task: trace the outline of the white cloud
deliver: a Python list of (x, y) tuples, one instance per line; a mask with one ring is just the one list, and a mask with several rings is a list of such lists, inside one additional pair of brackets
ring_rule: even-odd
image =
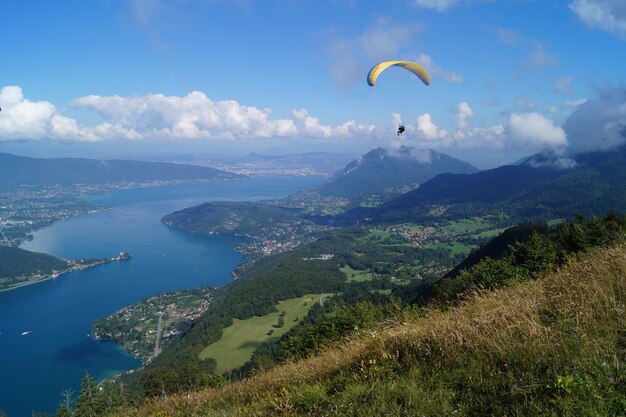
[(467, 131), (466, 136), (475, 140), (477, 140), (481, 143), (490, 145), (497, 148), (502, 148), (504, 145), (504, 140), (506, 129), (502, 124), (491, 125), (493, 126), (483, 127), (476, 127), (471, 129)]
[(0, 113), (0, 140), (39, 139), (54, 138), (54, 129), (70, 130), (71, 128), (65, 119), (62, 119), (54, 105), (46, 101), (30, 101), (23, 96), (22, 89), (18, 86), (5, 86), (0, 91), (0, 107), (2, 110)]
[[(454, 146), (466, 148), (470, 147), (513, 148), (534, 152), (549, 149), (553, 151), (558, 158), (549, 163), (553, 165), (571, 166), (572, 161), (563, 152), (574, 154), (596, 150), (605, 150), (626, 144), (626, 86), (622, 85), (600, 91), (596, 99), (580, 99), (565, 101), (561, 106), (551, 106), (548, 112), (556, 116), (569, 109), (574, 111), (562, 126), (558, 123), (534, 110), (510, 113), (506, 123), (483, 126), (472, 126), (471, 122), (476, 116), (475, 112), (467, 102), (462, 102), (457, 106), (456, 119), (457, 129), (450, 131), (438, 125), (429, 112), (419, 116), (415, 125), (406, 124), (405, 140), (414, 140), (419, 144), (437, 148), (448, 148)], [(399, 123), (402, 119), (400, 114), (392, 114), (392, 122)]]
[[(447, 130), (439, 128), (432, 120), (430, 115), (427, 113), (418, 118), (417, 129), (407, 126), (407, 131), (412, 132), (416, 130), (420, 137), (429, 141), (433, 147), (449, 148), (455, 146), (469, 147), (484, 146), (495, 148), (502, 148), (511, 144), (506, 141), (506, 127), (500, 124), (484, 127), (471, 127), (464, 121), (464, 125), (459, 125), (457, 129), (453, 132), (448, 132)], [(457, 116), (457, 120), (462, 119), (461, 112)]]
[(592, 28), (606, 31), (616, 36), (621, 39), (626, 39), (626, 2), (623, 0), (575, 0), (568, 5), (572, 11), (587, 25)]
[(423, 66), (435, 77), (439, 77), (445, 81), (451, 83), (459, 84), (464, 82), (464, 78), (460, 75), (454, 72), (448, 71), (444, 69), (439, 65), (435, 63), (430, 55), (424, 54), (420, 54), (416, 60), (416, 62), (421, 64)]
[(500, 148), (503, 146), (502, 141), (505, 130), (504, 126), (499, 124), (486, 127), (470, 127), (467, 121), (476, 115), (467, 102), (463, 102), (458, 105), (457, 112), (457, 129), (454, 134), (454, 139), (456, 145), (462, 142), (466, 144), (479, 144)]
[[(151, 140), (250, 141), (260, 139), (284, 138), (289, 141), (310, 140), (336, 141), (374, 139), (378, 141), (394, 138), (395, 128), (383, 127), (351, 120), (335, 125), (326, 124), (303, 108), (294, 110), (290, 118), (273, 118), (270, 110), (241, 104), (233, 100), (214, 101), (198, 90), (183, 96), (169, 96), (158, 94), (131, 97), (90, 95), (78, 98), (71, 103), (73, 107), (97, 113), (102, 119), (100, 123), (85, 125), (60, 111), (50, 102), (28, 100), (19, 86), (7, 86), (0, 89), (0, 140), (45, 139), (73, 141), (130, 140)], [(582, 99), (569, 101), (550, 110), (554, 115), (568, 108), (576, 108), (563, 127), (535, 111), (515, 112), (509, 115), (507, 123), (473, 127), (472, 122), (477, 116), (467, 101), (458, 104), (455, 116), (456, 127), (448, 129), (437, 124), (429, 112), (419, 116), (414, 125), (407, 124), (403, 140), (420, 142), (432, 147), (444, 148), (454, 146), (468, 147), (487, 146), (495, 148), (514, 147), (526, 149), (562, 148), (570, 143), (571, 152), (610, 148), (626, 142), (626, 86), (600, 91), (599, 99), (589, 100)], [(394, 112), (391, 116), (394, 126), (402, 121), (401, 115)]]
[(213, 101), (203, 93), (196, 91), (183, 97), (166, 96), (159, 94), (127, 98), (116, 96), (107, 97), (93, 96), (82, 97), (73, 102), (74, 106), (95, 111), (121, 129), (119, 133), (128, 133), (131, 140), (137, 131), (142, 138), (227, 140), (284, 137), (301, 137), (325, 139), (350, 138), (359, 135), (371, 135), (375, 129), (373, 125), (357, 123), (351, 120), (334, 127), (323, 124), (304, 109), (300, 109), (293, 112), (294, 119), (272, 119), (270, 110), (242, 105), (233, 100)]
[(626, 87), (620, 86), (599, 91), (598, 98), (589, 100), (579, 105), (566, 121), (564, 127), (570, 142), (569, 152), (573, 154), (596, 150), (606, 150), (626, 143)]
[(569, 100), (564, 103), (564, 106), (568, 108), (576, 108), (581, 105), (585, 103), (588, 100), (585, 98), (580, 98), (582, 99), (573, 100)]
[(91, 95), (79, 98), (72, 102), (72, 106), (97, 112), (111, 125), (100, 125), (100, 132), (104, 140), (115, 134), (127, 139), (153, 138), (158, 139), (206, 139), (229, 140), (237, 138), (263, 138), (287, 136), (296, 134), (297, 130), (293, 121), (289, 119), (272, 119), (270, 110), (242, 105), (233, 100), (213, 101), (202, 92), (194, 91), (183, 97), (154, 94), (136, 97), (102, 96)]
[(301, 109), (297, 110), (293, 110), (293, 114), (295, 118), (303, 122), (305, 130), (314, 136), (324, 138), (328, 138), (332, 136), (333, 130), (330, 126), (327, 126), (320, 123), (318, 118), (313, 117), (309, 115), (307, 109)]
[(458, 107), (457, 117), (458, 129), (465, 129), (467, 126), (467, 119), (474, 117), (474, 113), (467, 102), (461, 102)]
[(77, 121), (73, 119), (60, 114), (56, 114), (51, 117), (50, 136), (52, 138), (58, 138), (69, 141), (95, 141), (99, 140), (97, 134), (88, 129), (82, 128), (78, 125)]
[(82, 125), (76, 120), (58, 111), (54, 105), (46, 101), (33, 102), (25, 98), (19, 86), (8, 86), (0, 89), (0, 140), (39, 139), (51, 139), (69, 141), (134, 140), (201, 140), (205, 141), (250, 140), (269, 138), (304, 138), (330, 140), (373, 137), (381, 134), (382, 130), (371, 124), (349, 120), (335, 126), (326, 125), (303, 109), (295, 110), (292, 118), (271, 118), (271, 110), (243, 105), (233, 100), (212, 101), (203, 92), (195, 91), (183, 96), (169, 96), (158, 94), (131, 97), (90, 95), (78, 98), (71, 102), (72, 107), (97, 113), (104, 121), (94, 125)]
[(511, 141), (510, 145), (558, 147), (567, 145), (567, 137), (563, 128), (555, 125), (553, 121), (536, 112), (529, 113), (512, 113), (509, 118), (509, 123), (507, 131), (509, 140)]
[(542, 167), (549, 167), (561, 169), (568, 169), (576, 167), (577, 163), (574, 159), (563, 156), (562, 149), (544, 149), (541, 153), (533, 155), (524, 162), (524, 163), (537, 168)]
[(392, 124), (394, 127), (398, 126), (402, 124), (402, 118), (400, 114), (398, 113), (392, 113)]
[(423, 164), (428, 164), (432, 162), (433, 153), (431, 149), (425, 148), (419, 148), (411, 146), (410, 147), (406, 146), (406, 143), (399, 141), (392, 141), (384, 150), (385, 155), (387, 155), (396, 158), (414, 160)]
[(431, 141), (439, 140), (444, 139), (448, 136), (448, 131), (439, 129), (432, 121), (429, 113), (426, 113), (418, 117), (417, 122), (417, 129), (420, 135), (425, 139)]

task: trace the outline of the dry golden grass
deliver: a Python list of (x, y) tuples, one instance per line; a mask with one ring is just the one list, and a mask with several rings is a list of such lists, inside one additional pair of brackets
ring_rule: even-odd
[[(157, 416), (236, 416), (317, 414), (301, 408), (302, 396), (321, 393), (326, 410), (335, 410), (334, 415), (378, 415), (379, 410), (364, 408), (360, 411), (341, 412), (332, 402), (346, 397), (355, 405), (374, 394), (381, 398), (386, 394), (382, 390), (402, 392), (403, 384), (410, 387), (395, 415), (414, 415), (402, 412), (402, 407), (435, 407), (447, 402), (469, 405), (458, 414), (471, 415), (477, 406), (490, 408), (489, 404), (473, 404), (476, 388), (491, 378), (505, 378), (509, 368), (524, 370), (544, 367), (549, 378), (559, 379), (552, 367), (558, 370), (558, 363), (568, 364), (576, 358), (574, 363), (582, 366), (607, 354), (607, 346), (622, 346), (613, 365), (620, 369), (623, 360), (626, 277), (626, 246), (596, 250), (547, 277), (490, 293), (477, 294), (451, 310), (425, 309), (416, 317), (407, 317), (399, 322), (381, 324), (378, 329), (362, 332), (312, 358), (288, 363), (221, 389), (213, 389), (149, 401), (137, 410), (126, 410), (118, 415)], [(548, 387), (524, 381), (517, 389), (522, 393), (504, 392), (516, 401), (522, 396), (529, 405), (526, 411), (535, 413), (534, 396)], [(410, 392), (415, 389), (409, 382), (418, 375), (427, 395), (417, 400)], [(349, 380), (342, 392), (331, 387), (339, 380)], [(363, 381), (371, 381), (366, 391), (359, 384)], [(542, 409), (536, 409), (536, 414), (543, 414)], [(439, 385), (439, 379), (448, 381)], [(429, 380), (433, 386), (425, 386)]]

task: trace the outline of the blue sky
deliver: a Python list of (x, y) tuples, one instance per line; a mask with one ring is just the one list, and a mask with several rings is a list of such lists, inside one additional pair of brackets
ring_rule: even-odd
[[(575, 133), (564, 128), (573, 111), (583, 111), (587, 103), (599, 100), (603, 91), (622, 87), (626, 62), (626, 6), (622, 0), (399, 0), (377, 1), (351, 0), (75, 0), (71, 1), (16, 1), (3, 3), (0, 84), (0, 150), (23, 140), (62, 143), (65, 150), (73, 144), (111, 145), (120, 150), (195, 148), (240, 151), (349, 150), (360, 153), (374, 146), (411, 145), (434, 148), (457, 155), (478, 153), (501, 161), (548, 147), (567, 147)], [(394, 67), (383, 74), (374, 88), (367, 85), (364, 78), (373, 65), (384, 59), (405, 59), (419, 62), (431, 72), (432, 82), (427, 88), (412, 75)], [(406, 137), (396, 138), (395, 129), (399, 120), (407, 126)]]

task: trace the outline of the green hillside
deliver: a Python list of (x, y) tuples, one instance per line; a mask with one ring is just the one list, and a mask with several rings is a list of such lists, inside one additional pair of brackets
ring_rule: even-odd
[(22, 249), (14, 247), (0, 246), (0, 289), (19, 282), (34, 275), (46, 275), (67, 268), (68, 264), (66, 261), (47, 254), (32, 252)]
[(275, 311), (263, 316), (256, 316), (243, 320), (235, 319), (232, 325), (224, 329), (223, 335), (220, 340), (208, 346), (200, 352), (199, 359), (211, 358), (216, 360), (216, 373), (220, 374), (240, 367), (250, 360), (254, 352), (261, 344), (272, 340), (277, 341), (301, 319), (307, 316), (308, 311), (321, 299), (319, 294), (308, 294), (303, 296), (279, 302)]
[(615, 416), (626, 413), (626, 378), (622, 368), (626, 357), (623, 338), (626, 285), (626, 247), (622, 245), (609, 249), (598, 249), (579, 260), (573, 260), (556, 273), (499, 291), (476, 294), (460, 305), (443, 310), (432, 307), (412, 313), (408, 311), (401, 317), (363, 331), (358, 331), (312, 358), (288, 363), (221, 389), (211, 389), (154, 399), (138, 407), (127, 407), (112, 415), (127, 416), (223, 416), (320, 416), (380, 416), (503, 415), (536, 416), (543, 415), (578, 416), (584, 415)]
[[(498, 240), (508, 246), (503, 253), (494, 252), (489, 242), (473, 254), (475, 259), (457, 274), (435, 282), (415, 280), (404, 284), (373, 276), (366, 280), (347, 281), (345, 273), (367, 268), (379, 275), (377, 260), (389, 259), (391, 267), (411, 255), (398, 253), (400, 243), (389, 230), (344, 230), (303, 248), (258, 260), (252, 267), (239, 271), (239, 279), (223, 289), (207, 311), (147, 366), (105, 387), (100, 396), (112, 404), (122, 400), (142, 406), (137, 410), (124, 409), (125, 415), (149, 415), (158, 411), (172, 415), (220, 415), (274, 415), (276, 394), (286, 401), (285, 415), (341, 414), (349, 404), (358, 404), (358, 415), (423, 415), (445, 415), (456, 409), (464, 415), (508, 415), (519, 408), (521, 415), (567, 414), (577, 383), (596, 385), (605, 377), (613, 380), (598, 389), (592, 399), (603, 399), (600, 404), (578, 395), (573, 409), (599, 414), (603, 410), (619, 410), (624, 405), (617, 368), (598, 370), (596, 365), (623, 353), (613, 331), (623, 325), (623, 315), (610, 315), (623, 309), (623, 274), (626, 269), (626, 246), (613, 247), (625, 241), (626, 218), (612, 213), (605, 218), (581, 219), (552, 228), (527, 225), (507, 232)], [(278, 322), (280, 306), (290, 303), (283, 317), (304, 306), (291, 302), (304, 295), (334, 292), (323, 307), (317, 304), (277, 341), (268, 334), (269, 318)], [(554, 277), (564, 277), (573, 282), (594, 282), (583, 299), (561, 300), (562, 311), (557, 301), (579, 291), (578, 285), (552, 294)], [(581, 311), (589, 304), (593, 321), (572, 332), (571, 311)], [(441, 229), (477, 232), (485, 223), (478, 220), (448, 224)], [(240, 365), (252, 353), (250, 362), (222, 377), (213, 372)], [(236, 396), (240, 386), (247, 392), (248, 401)], [(227, 385), (223, 391), (190, 392)], [(598, 306), (588, 299), (599, 295), (598, 287), (603, 287)], [(528, 345), (528, 331), (538, 337), (537, 343)], [(433, 233), (433, 228), (412, 227), (419, 233)], [(370, 397), (373, 384), (380, 385), (383, 390)], [(114, 406), (98, 403), (102, 413)], [(507, 398), (503, 404), (494, 405), (494, 398)], [(590, 328), (607, 336), (600, 340)], [(581, 345), (581, 335), (593, 338)], [(586, 264), (576, 264), (576, 259), (589, 259)], [(523, 387), (524, 396), (512, 388)], [(333, 258), (319, 254), (336, 252)], [(434, 403), (420, 398), (439, 398)], [(581, 373), (572, 375), (572, 365)], [(422, 333), (429, 336), (420, 343)], [(545, 357), (539, 347), (546, 346)]]
[(169, 226), (176, 227), (191, 233), (207, 234), (216, 233), (221, 233), (235, 235), (246, 235), (257, 234), (259, 230), (279, 228), (283, 225), (292, 224), (299, 221), (298, 212), (295, 210), (265, 205), (254, 202), (211, 202), (181, 210), (164, 216), (162, 221)]

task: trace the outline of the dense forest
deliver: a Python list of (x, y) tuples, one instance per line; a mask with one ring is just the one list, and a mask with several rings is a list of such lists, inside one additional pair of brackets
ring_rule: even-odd
[(68, 265), (66, 261), (47, 254), (28, 251), (17, 247), (0, 246), (0, 279), (5, 279), (23, 276), (28, 276), (40, 274), (48, 274), (65, 269)]
[(221, 233), (243, 235), (256, 235), (264, 228), (279, 227), (283, 224), (296, 222), (299, 218), (296, 210), (264, 205), (253, 202), (212, 202), (188, 208), (170, 214), (161, 219), (165, 224), (176, 227), (191, 233), (205, 234), (214, 233)]

